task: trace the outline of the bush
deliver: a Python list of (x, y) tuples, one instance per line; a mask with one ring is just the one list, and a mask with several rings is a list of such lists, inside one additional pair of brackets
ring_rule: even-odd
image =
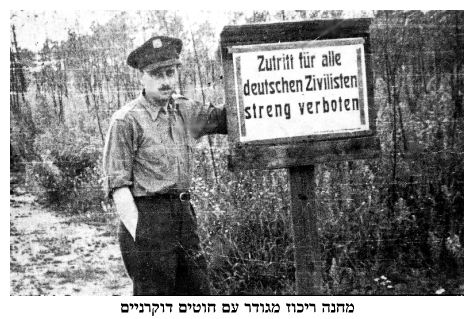
[(70, 213), (77, 214), (93, 210), (100, 209), (102, 194), (100, 183), (100, 147), (96, 141), (87, 136), (68, 131), (65, 127), (60, 127), (58, 132), (47, 132), (38, 137), (35, 141), (36, 154), (41, 154), (41, 161), (30, 163), (28, 170), (27, 182), (35, 191), (40, 202), (45, 205)]
[[(239, 173), (230, 173), (226, 167), (226, 146), (218, 136), (214, 142), (214, 150), (215, 166), (210, 163), (211, 158), (208, 148), (200, 149), (196, 155), (196, 172), (193, 185), (193, 203), (196, 208), (202, 245), (208, 261), (210, 278), (215, 294), (224, 295), (294, 294), (294, 264), (287, 178), (285, 170), (265, 171), (251, 171)], [(217, 180), (215, 180), (214, 169), (216, 170)]]
[(285, 214), (273, 214), (269, 209), (262, 209), (260, 214), (256, 215), (253, 211), (237, 212), (208, 213), (200, 222), (201, 227), (205, 230), (201, 235), (203, 245), (208, 258), (211, 281), (217, 294), (291, 294), (294, 281), (294, 273), (292, 239), (289, 229), (283, 227), (289, 217)]

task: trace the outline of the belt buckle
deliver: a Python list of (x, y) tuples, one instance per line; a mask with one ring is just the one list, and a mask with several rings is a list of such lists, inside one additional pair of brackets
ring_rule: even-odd
[(180, 201), (190, 201), (190, 193), (188, 192), (183, 192), (179, 194), (179, 197)]

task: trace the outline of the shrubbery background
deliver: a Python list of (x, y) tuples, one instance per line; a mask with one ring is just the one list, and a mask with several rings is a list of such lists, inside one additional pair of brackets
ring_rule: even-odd
[[(328, 294), (433, 294), (442, 287), (449, 294), (463, 294), (464, 253), (464, 125), (463, 121), (464, 55), (464, 17), (461, 11), (379, 11), (374, 13), (371, 35), (378, 131), (382, 145), (381, 158), (353, 162), (331, 163), (315, 166), (320, 222), (321, 248), (324, 264), (324, 292)], [(224, 103), (222, 73), (217, 45), (218, 35), (207, 21), (190, 26), (181, 12), (151, 11), (134, 13), (118, 12), (106, 24), (92, 23), (89, 34), (82, 34), (71, 28), (67, 39), (59, 42), (48, 39), (38, 53), (21, 48), (21, 35), (16, 32), (14, 12), (11, 19), (10, 76), (10, 150), (11, 192), (25, 191), (34, 194), (42, 204), (69, 215), (96, 214), (103, 223), (113, 220), (113, 210), (101, 192), (101, 153), (110, 115), (139, 93), (137, 74), (125, 65), (126, 55), (132, 50), (137, 39), (130, 36), (142, 29), (144, 38), (156, 34), (166, 34), (184, 39), (181, 81), (183, 93), (194, 99), (219, 105)], [(295, 280), (288, 178), (286, 170), (229, 172), (226, 165), (227, 141), (225, 136), (202, 137), (195, 152), (196, 175), (193, 186), (193, 201), (198, 213), (203, 248), (207, 254), (214, 294), (294, 294)], [(226, 12), (230, 24), (342, 17), (345, 12), (333, 11)]]

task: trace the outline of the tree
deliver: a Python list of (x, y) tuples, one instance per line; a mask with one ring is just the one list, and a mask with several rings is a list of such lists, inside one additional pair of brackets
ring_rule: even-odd
[(10, 165), (22, 170), (24, 169), (24, 163), (32, 160), (36, 158), (33, 144), (36, 133), (36, 127), (33, 120), (30, 105), (24, 96), (28, 89), (27, 68), (32, 65), (34, 54), (30, 51), (22, 49), (18, 46), (15, 24), (11, 24), (10, 67), (10, 112), (11, 116), (10, 131)]

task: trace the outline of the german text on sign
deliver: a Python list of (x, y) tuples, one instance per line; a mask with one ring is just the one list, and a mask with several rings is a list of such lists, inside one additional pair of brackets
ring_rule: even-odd
[(236, 103), (240, 130), (240, 141), (245, 142), (280, 138), (356, 132), (369, 130), (366, 79), (363, 38), (304, 41), (297, 42), (238, 46), (231, 47), (229, 52), (233, 52), (234, 76), (237, 99)]

